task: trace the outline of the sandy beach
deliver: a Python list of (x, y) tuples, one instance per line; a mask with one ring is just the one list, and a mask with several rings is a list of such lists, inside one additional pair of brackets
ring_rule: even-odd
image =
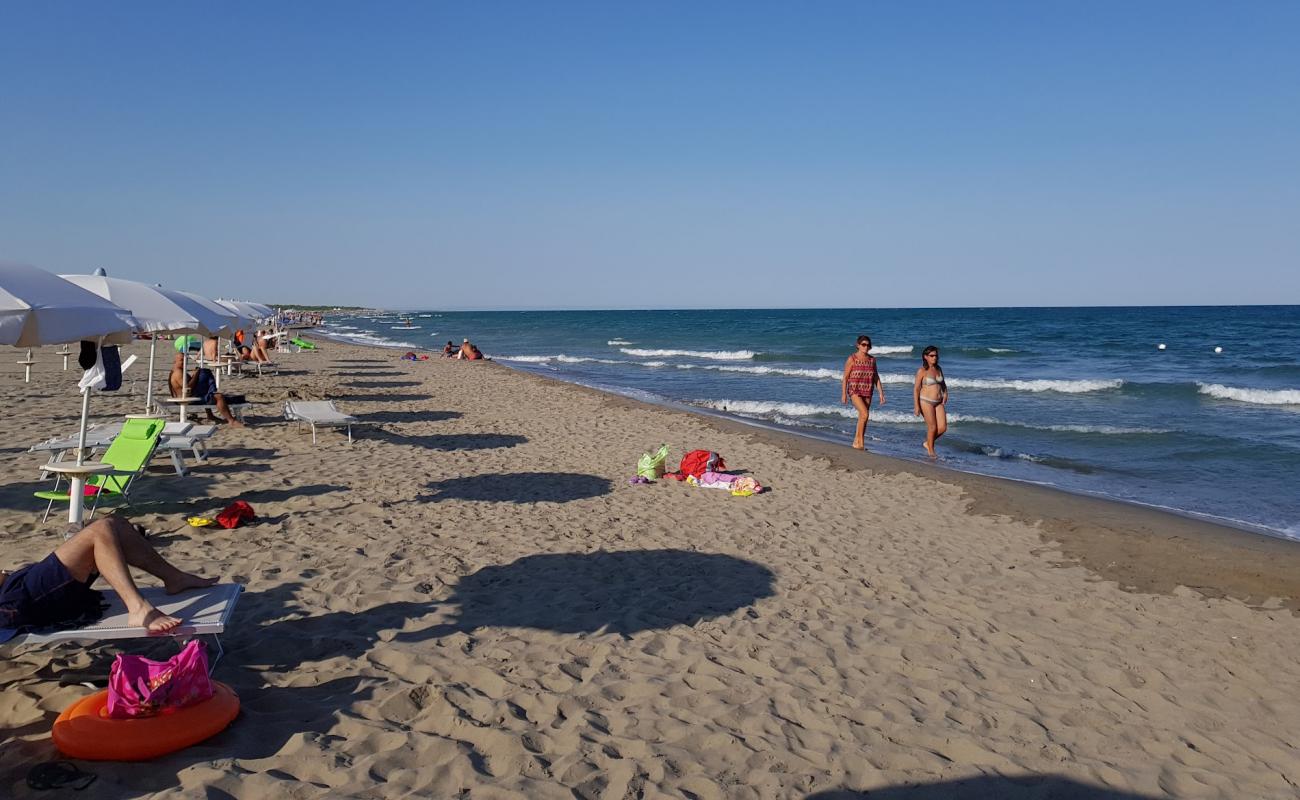
[[(485, 363), (398, 360), (399, 352), (323, 342), (320, 351), (279, 355), (280, 375), (235, 379), (229, 386), (255, 403), (248, 429), (221, 429), (206, 462), (181, 479), (161, 457), (138, 487), (132, 519), (151, 530), (168, 560), (246, 586), (215, 675), (241, 695), (242, 715), (220, 736), (147, 765), (77, 762), (99, 776), (84, 797), (848, 798), (1065, 797), (1288, 798), (1300, 790), (1300, 546), (1144, 509), (873, 456), (731, 421), (648, 405)], [(46, 347), (28, 385), (12, 359), (0, 370), (3, 568), (43, 557), (59, 542), (64, 522), (40, 523), (37, 440), (75, 432), (79, 404), (72, 372)], [(23, 782), (32, 765), (58, 758), (49, 734), (55, 716), (106, 676), (114, 646), (0, 649), (0, 796), (43, 797)], [(670, 444), (672, 465), (689, 449), (712, 449), (772, 490), (750, 498), (668, 482), (629, 486), (638, 456), (662, 443)], [(288, 396), (333, 400), (363, 421), (351, 446), (339, 431), (322, 431), (318, 443), (279, 413)], [(185, 516), (214, 511), (239, 498), (253, 505), (259, 520), (238, 530), (188, 528)], [(136, 395), (95, 396), (91, 415), (104, 422), (141, 409), (144, 380), (137, 375)], [(130, 647), (162, 657), (173, 651), (162, 642)]]

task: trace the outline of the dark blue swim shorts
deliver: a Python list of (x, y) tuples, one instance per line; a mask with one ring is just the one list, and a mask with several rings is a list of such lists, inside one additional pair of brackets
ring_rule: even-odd
[(87, 582), (77, 581), (57, 557), (52, 553), (41, 561), (18, 570), (8, 577), (0, 587), (0, 642), (7, 641), (21, 631), (28, 629), (76, 627), (100, 619), (104, 606), (102, 594), (89, 586), (98, 576), (93, 574)]

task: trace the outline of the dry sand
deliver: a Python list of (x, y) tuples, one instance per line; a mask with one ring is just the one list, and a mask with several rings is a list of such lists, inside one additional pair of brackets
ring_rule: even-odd
[[(1300, 568), (1300, 547), (1147, 511), (882, 459), (729, 422), (648, 406), (478, 362), (402, 362), (389, 352), (327, 343), (320, 352), (282, 355), (283, 375), (234, 381), (258, 406), (248, 430), (222, 429), (209, 462), (179, 479), (161, 458), (140, 486), (134, 519), (157, 533), (169, 560), (247, 584), (217, 674), (242, 696), (243, 712), (230, 729), (205, 743), (147, 765), (80, 762), (100, 777), (82, 797), (283, 797), (793, 798), (1088, 797), (1295, 797), (1300, 780)], [(46, 348), (30, 386), (12, 364), (0, 378), (3, 567), (27, 562), (53, 549), (63, 523), (40, 525), (31, 442), (76, 428), (75, 380)], [(48, 733), (56, 714), (89, 690), (70, 681), (106, 675), (113, 647), (0, 650), (0, 796), (39, 797), (22, 783), (32, 764), (57, 758)], [(682, 452), (710, 448), (773, 489), (749, 499), (674, 483), (628, 486), (637, 456), (664, 441)], [(353, 444), (327, 430), (317, 443), (278, 416), (288, 390), (309, 398), (330, 397), (368, 423)], [(182, 519), (240, 498), (256, 507), (258, 523), (234, 531), (186, 528)], [(96, 397), (96, 418), (137, 410), (139, 397)]]

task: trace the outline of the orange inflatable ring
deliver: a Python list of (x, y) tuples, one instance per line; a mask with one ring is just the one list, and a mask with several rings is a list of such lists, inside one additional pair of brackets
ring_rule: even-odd
[(147, 760), (179, 750), (202, 741), (225, 729), (238, 713), (240, 706), (237, 695), (225, 684), (213, 680), (214, 696), (208, 700), (164, 715), (138, 719), (111, 719), (106, 716), (107, 690), (100, 691), (78, 701), (61, 713), (54, 724), (52, 733), (55, 745), (66, 756), (79, 759), (111, 761), (138, 761)]

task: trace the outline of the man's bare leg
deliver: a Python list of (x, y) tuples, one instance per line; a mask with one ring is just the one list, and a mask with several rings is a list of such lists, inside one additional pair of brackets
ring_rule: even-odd
[(222, 394), (216, 394), (214, 397), (215, 404), (220, 415), (226, 422), (236, 427), (244, 427), (246, 424), (236, 419), (231, 411), (227, 402)]
[(167, 592), (171, 594), (216, 583), (217, 578), (206, 578), (181, 571), (162, 558), (125, 519), (110, 515), (89, 525), (57, 549), (55, 555), (75, 579), (85, 582), (93, 572), (98, 572), (119, 595), (127, 607), (129, 624), (145, 627), (150, 633), (162, 633), (177, 627), (182, 620), (162, 614), (141, 595), (130, 574), (128, 565), (142, 569), (163, 581)]

